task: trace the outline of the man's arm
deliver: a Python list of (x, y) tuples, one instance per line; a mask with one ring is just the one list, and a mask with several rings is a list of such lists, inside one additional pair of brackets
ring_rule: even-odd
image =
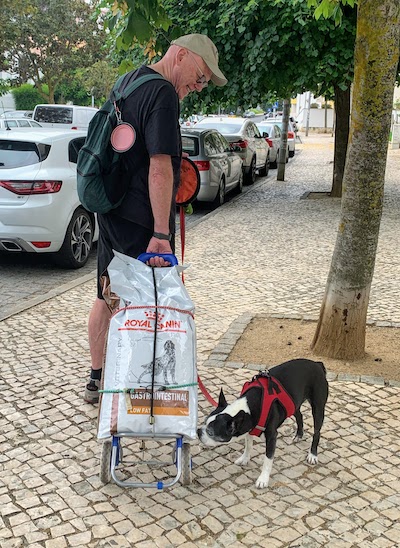
[[(168, 155), (159, 154), (150, 157), (149, 180), (149, 193), (151, 206), (154, 219), (154, 232), (169, 234), (169, 224), (173, 187), (173, 171), (171, 157)], [(172, 253), (170, 242), (166, 240), (159, 239), (152, 237), (146, 251), (150, 253)], [(170, 264), (159, 257), (149, 260), (149, 263), (153, 266), (167, 266)]]

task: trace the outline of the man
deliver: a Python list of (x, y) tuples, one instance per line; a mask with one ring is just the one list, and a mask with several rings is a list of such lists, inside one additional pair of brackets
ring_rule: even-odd
[[(163, 58), (153, 65), (140, 67), (137, 71), (128, 74), (124, 86), (140, 75), (156, 71), (166, 80), (152, 80), (141, 86), (126, 100), (122, 108), (124, 121), (132, 125), (136, 133), (136, 140), (132, 148), (123, 156), (130, 179), (129, 188), (122, 204), (109, 213), (98, 216), (99, 227), (98, 256), (98, 278), (102, 275), (113, 257), (113, 249), (133, 257), (143, 252), (166, 254), (173, 253), (175, 225), (175, 195), (179, 183), (181, 154), (181, 143), (179, 123), (179, 102), (192, 91), (200, 91), (208, 85), (209, 80), (220, 87), (228, 82), (218, 67), (218, 52), (214, 44), (207, 36), (199, 34), (189, 34), (174, 40)], [(98, 293), (89, 318), (89, 342), (92, 364), (89, 382), (86, 386), (84, 398), (87, 402), (98, 403), (105, 342), (110, 317), (110, 313), (101, 293), (101, 288), (98, 281)], [(170, 264), (159, 257), (150, 259), (151, 266), (161, 267)]]

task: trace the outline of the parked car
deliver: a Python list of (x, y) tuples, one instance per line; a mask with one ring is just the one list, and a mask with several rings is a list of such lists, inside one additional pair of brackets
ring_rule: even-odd
[[(274, 120), (269, 119), (257, 124), (257, 127), (265, 139), (268, 144), (270, 148), (270, 168), (277, 168), (277, 162), (279, 157), (279, 153), (281, 140), (281, 131), (280, 126), (276, 124)], [(287, 163), (289, 156), (289, 147), (287, 147), (286, 158)]]
[(44, 127), (62, 129), (87, 130), (90, 121), (99, 109), (91, 107), (72, 105), (46, 104), (40, 104), (35, 106), (33, 114), (33, 119), (38, 122)]
[(184, 128), (191, 127), (195, 126), (198, 122), (204, 118), (204, 116), (200, 115), (192, 115), (187, 118), (187, 119), (182, 121), (181, 126)]
[(214, 207), (218, 207), (224, 203), (226, 194), (231, 191), (242, 192), (243, 178), (242, 160), (239, 155), (232, 151), (228, 141), (217, 130), (201, 128), (197, 126), (190, 129), (181, 129), (182, 141), (182, 150), (188, 154), (190, 159), (196, 164), (200, 174), (200, 189), (196, 200), (212, 203)]
[(4, 130), (20, 128), (38, 128), (42, 127), (40, 124), (28, 118), (0, 118), (0, 130)]
[(3, 112), (0, 116), (0, 118), (22, 118), (26, 117), (31, 118), (33, 113), (33, 110), (11, 110)]
[(77, 193), (77, 177), (76, 168), (78, 153), (85, 141), (86, 132), (58, 131), (44, 128), (39, 130), (2, 132), (0, 136), (0, 251), (11, 252), (54, 253), (54, 258), (60, 265), (71, 268), (80, 268), (86, 263), (91, 249), (93, 240), (97, 238), (97, 229), (95, 216), (84, 209), (79, 201)]
[(268, 144), (262, 136), (254, 122), (248, 119), (243, 118), (221, 117), (207, 117), (197, 123), (196, 128), (210, 128), (217, 129), (227, 139), (233, 151), (237, 152), (241, 157), (243, 161), (244, 175), (244, 183), (251, 184), (255, 183), (257, 169), (260, 176), (268, 174), (270, 160), (269, 155), (269, 148)]
[[(290, 120), (288, 123), (288, 136), (287, 140), (289, 149), (289, 158), (292, 158), (295, 154), (295, 148), (296, 134), (295, 129), (293, 124)], [(278, 120), (274, 120), (274, 124), (276, 124), (281, 130), (282, 132), (282, 126), (283, 122), (282, 119), (276, 119)]]

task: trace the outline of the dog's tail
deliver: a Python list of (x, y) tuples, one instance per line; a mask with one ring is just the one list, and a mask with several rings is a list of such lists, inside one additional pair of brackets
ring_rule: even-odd
[(324, 373), (324, 374), (326, 378), (326, 372), (327, 374), (325, 366), (323, 362), (317, 362), (321, 367)]

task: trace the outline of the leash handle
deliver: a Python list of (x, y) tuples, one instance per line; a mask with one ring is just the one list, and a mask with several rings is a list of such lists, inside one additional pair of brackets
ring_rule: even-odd
[(144, 263), (145, 263), (150, 259), (154, 257), (160, 257), (167, 261), (171, 263), (171, 266), (175, 266), (178, 265), (178, 261), (177, 257), (173, 254), (150, 253), (149, 253), (142, 253), (136, 258), (139, 260)]

